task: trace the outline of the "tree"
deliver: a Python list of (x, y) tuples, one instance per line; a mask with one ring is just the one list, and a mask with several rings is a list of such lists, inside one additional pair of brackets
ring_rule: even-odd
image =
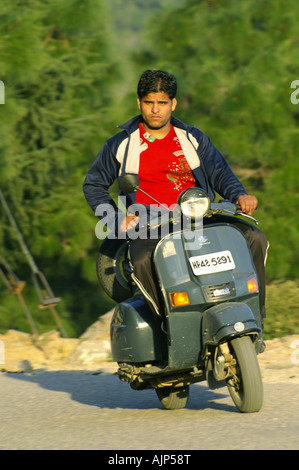
[[(6, 103), (0, 107), (1, 124), (0, 133), (0, 186), (32, 253), (51, 281), (58, 295), (64, 298), (64, 306), (68, 315), (77, 320), (78, 328), (90, 323), (90, 314), (94, 318), (100, 314), (100, 309), (95, 304), (100, 294), (85, 295), (91, 282), (95, 288), (95, 267), (92, 276), (89, 271), (91, 267), (90, 252), (96, 252), (96, 240), (94, 230), (96, 221), (87, 205), (82, 192), (82, 185), (85, 174), (92, 161), (114, 124), (106, 110), (107, 104), (111, 102), (113, 80), (116, 76), (117, 66), (113, 60), (106, 17), (105, 2), (96, 0), (81, 1), (77, 0), (18, 0), (18, 8), (8, 0), (3, 0), (0, 9), (1, 32), (0, 36), (1, 80), (5, 83)], [(1, 213), (0, 246), (2, 252), (16, 270), (27, 275), (24, 258), (2, 211)], [(78, 289), (82, 291), (82, 300), (78, 306)]]

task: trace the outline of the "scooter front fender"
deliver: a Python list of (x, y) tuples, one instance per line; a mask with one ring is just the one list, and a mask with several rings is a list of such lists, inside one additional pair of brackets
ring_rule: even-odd
[(258, 326), (254, 315), (249, 306), (244, 303), (236, 302), (227, 302), (212, 307), (206, 310), (203, 315), (202, 331), (203, 339), (203, 351), (205, 351), (207, 345), (216, 345), (226, 340), (231, 337), (252, 333), (258, 334), (261, 330)]

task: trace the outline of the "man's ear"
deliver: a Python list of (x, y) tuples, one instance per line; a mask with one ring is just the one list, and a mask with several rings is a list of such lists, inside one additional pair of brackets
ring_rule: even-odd
[(174, 111), (176, 107), (177, 103), (177, 102), (176, 98), (173, 98), (172, 103), (172, 111)]
[(137, 98), (137, 104), (139, 109), (141, 109), (141, 103), (139, 98)]

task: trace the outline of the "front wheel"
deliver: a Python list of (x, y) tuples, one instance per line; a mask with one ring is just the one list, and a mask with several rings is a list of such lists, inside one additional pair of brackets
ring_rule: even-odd
[(230, 377), (226, 379), (228, 390), (233, 401), (236, 406), (241, 412), (248, 413), (256, 412), (261, 409), (263, 401), (263, 387), (259, 365), (252, 341), (248, 335), (230, 340), (231, 352), (237, 363), (230, 370)]
[(189, 386), (181, 387), (169, 387), (165, 387), (157, 388), (156, 392), (159, 399), (164, 408), (169, 410), (180, 409), (185, 408), (189, 397)]

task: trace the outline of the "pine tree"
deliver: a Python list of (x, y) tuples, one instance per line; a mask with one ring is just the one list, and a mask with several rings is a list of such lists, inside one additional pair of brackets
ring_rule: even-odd
[[(50, 279), (59, 295), (65, 299), (65, 309), (75, 317), (85, 316), (82, 323), (86, 326), (90, 312), (95, 316), (100, 314), (91, 303), (99, 293), (86, 297), (92, 300), (78, 304), (77, 289), (82, 288), (82, 297), (91, 282), (95, 289), (95, 267), (90, 275), (91, 263), (88, 255), (95, 252), (97, 247), (94, 232), (96, 221), (83, 196), (82, 185), (86, 172), (114, 124), (106, 111), (106, 106), (111, 103), (112, 86), (117, 70), (110, 48), (105, 2), (96, 0), (81, 1), (77, 0), (19, 0), (17, 9), (10, 0), (2, 0), (0, 8), (0, 54), (1, 60), (0, 79), (5, 83), (6, 101), (0, 108), (0, 186), (34, 257), (38, 260), (38, 264)], [(1, 210), (0, 250), (17, 271), (25, 272), (26, 261), (4, 214)]]

